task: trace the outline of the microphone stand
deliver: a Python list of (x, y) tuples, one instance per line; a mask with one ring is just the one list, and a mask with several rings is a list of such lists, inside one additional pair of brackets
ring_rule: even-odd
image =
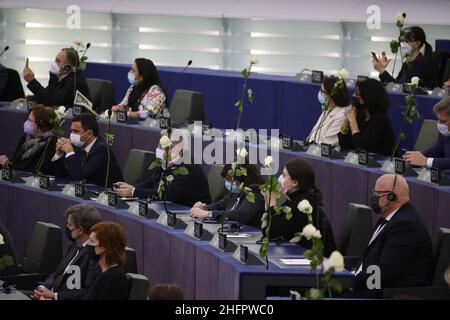
[(109, 138), (110, 134), (110, 126), (112, 111), (112, 109), (108, 109), (108, 119), (106, 132), (105, 137), (107, 152), (107, 166), (106, 170), (105, 189), (104, 187), (106, 193), (108, 185), (109, 180), (110, 166), (110, 159), (111, 161), (110, 150)]

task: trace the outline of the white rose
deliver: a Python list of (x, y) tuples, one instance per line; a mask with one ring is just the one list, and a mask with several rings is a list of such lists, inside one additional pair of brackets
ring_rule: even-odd
[(60, 106), (57, 110), (56, 113), (62, 116), (64, 116), (66, 109), (64, 106)]
[(252, 63), (250, 64), (258, 64), (259, 62), (259, 60), (257, 56), (251, 56), (250, 62)]
[(338, 74), (337, 74), (339, 78), (344, 79), (344, 80), (348, 78), (349, 74), (348, 70), (344, 68), (340, 69), (342, 70), (339, 70)]
[(0, 245), (3, 245), (4, 243), (4, 239), (2, 234), (0, 234)]
[(396, 23), (399, 22), (402, 24), (404, 23), (405, 18), (403, 17), (403, 13), (397, 13), (395, 16), (395, 21)]
[(236, 151), (238, 157), (245, 158), (248, 154), (247, 150), (244, 148), (238, 148)]
[(307, 214), (312, 214), (313, 209), (311, 205), (308, 200), (304, 199), (299, 203), (297, 207), (299, 211), (304, 213)]
[(305, 226), (302, 231), (302, 235), (307, 239), (309, 240), (314, 237), (315, 234), (316, 236), (317, 230), (312, 224), (309, 224)]
[(78, 37), (74, 39), (73, 44), (74, 44), (80, 47), (84, 48), (84, 45), (80, 37)]
[(320, 238), (318, 239), (322, 238), (321, 235), (321, 234), (320, 230), (317, 230), (315, 234), (314, 233), (313, 238)]
[(234, 171), (236, 169), (237, 165), (234, 161), (231, 165), (232, 170)]
[(174, 180), (174, 176), (172, 175), (170, 175), (166, 177), (166, 181), (168, 182), (172, 182)]
[(248, 96), (251, 97), (253, 94), (253, 92), (251, 88), (250, 87), (247, 91)]
[(344, 259), (342, 255), (339, 251), (333, 251), (329, 259), (325, 259), (323, 263), (323, 266), (325, 273), (333, 267), (335, 272), (339, 272), (344, 270)]
[(273, 160), (272, 156), (267, 156), (264, 161), (264, 166), (269, 167), (271, 167), (272, 166)]
[(172, 144), (172, 143), (168, 136), (167, 135), (163, 135), (165, 136), (162, 136), (159, 142), (160, 146), (165, 149), (166, 148), (171, 146)]
[(411, 84), (415, 86), (418, 86), (420, 81), (420, 78), (416, 76), (414, 77), (412, 77), (411, 80)]

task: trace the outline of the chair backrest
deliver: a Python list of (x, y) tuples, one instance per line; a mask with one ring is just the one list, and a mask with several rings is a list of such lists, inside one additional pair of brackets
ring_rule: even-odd
[(55, 271), (62, 258), (62, 247), (61, 228), (55, 224), (40, 222), (38, 221), (35, 226), (28, 246), (24, 257), (22, 266), (25, 273), (50, 273)]
[(169, 109), (171, 121), (174, 125), (179, 125), (190, 122), (195, 121), (204, 121), (204, 116), (203, 97), (202, 93), (194, 91), (184, 90), (176, 90), (171, 102)]
[(92, 101), (94, 110), (100, 113), (114, 105), (114, 90), (112, 81), (100, 79), (88, 78), (87, 82), (91, 96)]
[(415, 150), (421, 151), (431, 146), (432, 145), (437, 141), (438, 137), (437, 122), (436, 120), (428, 119), (424, 119), (418, 136), (416, 142), (415, 146)]
[(25, 96), (19, 73), (15, 70), (14, 69), (6, 68), (7, 76), (6, 86), (4, 88), (2, 92), (0, 92), (0, 101), (11, 101), (16, 100), (16, 99), (25, 97)]
[(450, 267), (450, 228), (440, 228), (434, 242), (434, 250), (433, 250), (435, 258), (434, 261), (435, 264), (433, 286), (440, 287), (449, 287), (444, 278), (444, 274), (446, 270)]
[(139, 274), (131, 273), (126, 273), (127, 278), (129, 285), (129, 293), (128, 300), (147, 300), (147, 298), (149, 287), (149, 282), (148, 278), (143, 275)]
[(149, 167), (155, 158), (155, 153), (150, 151), (138, 149), (130, 149), (128, 157), (124, 170), (123, 175), (125, 182), (132, 185), (136, 183), (149, 177), (150, 173)]
[(444, 82), (450, 79), (450, 58), (448, 58), (446, 62), (446, 63), (443, 75), (443, 82)]
[(433, 73), (432, 88), (439, 87), (441, 87), (444, 81), (448, 80), (448, 77), (446, 80), (445, 77), (446, 65), (448, 60), (450, 57), (450, 53), (446, 51), (434, 51), (432, 54), (431, 61), (433, 69)]
[(339, 251), (346, 256), (361, 256), (366, 248), (373, 232), (372, 219), (372, 213), (369, 207), (361, 204), (349, 203), (347, 209), (345, 216), (341, 224), (339, 236), (337, 240), (337, 246)]
[(221, 199), (224, 195), (226, 190), (225, 189), (225, 184), (224, 180), (226, 180), (221, 176), (221, 172), (224, 166), (225, 165), (212, 164), (210, 167), (207, 178), (208, 182), (211, 201), (213, 203)]
[(126, 273), (137, 273), (137, 260), (136, 253), (135, 249), (129, 247), (125, 247), (126, 260), (125, 264), (124, 269)]

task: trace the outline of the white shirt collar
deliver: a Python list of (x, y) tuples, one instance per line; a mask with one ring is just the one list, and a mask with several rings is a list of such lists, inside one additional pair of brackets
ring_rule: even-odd
[(87, 239), (82, 245), (84, 247), (86, 247), (88, 244), (90, 240), (91, 239)]
[(385, 218), (386, 221), (390, 221), (390, 220), (394, 215), (400, 208), (400, 207), (395, 210)]
[(84, 150), (87, 152), (85, 153), (89, 153), (89, 152), (96, 141), (97, 139), (96, 137), (91, 143), (84, 148)]

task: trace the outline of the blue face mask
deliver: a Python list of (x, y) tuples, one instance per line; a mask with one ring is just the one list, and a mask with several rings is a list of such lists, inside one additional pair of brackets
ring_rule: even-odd
[(446, 136), (450, 136), (450, 131), (449, 133), (448, 127), (447, 125), (442, 123), (438, 123), (437, 126), (437, 128), (440, 134), (443, 134), (441, 135), (448, 137)]
[(129, 72), (128, 75), (128, 79), (129, 83), (133, 85), (134, 83), (135, 85), (135, 74), (131, 72)]
[(321, 106), (323, 110), (325, 105), (326, 107), (326, 99), (322, 91), (320, 89), (317, 96), (319, 102), (321, 105)]
[(240, 191), (239, 187), (237, 187), (235, 183), (231, 181), (227, 180), (226, 179), (225, 184), (226, 189), (232, 193), (239, 193), (242, 191)]

